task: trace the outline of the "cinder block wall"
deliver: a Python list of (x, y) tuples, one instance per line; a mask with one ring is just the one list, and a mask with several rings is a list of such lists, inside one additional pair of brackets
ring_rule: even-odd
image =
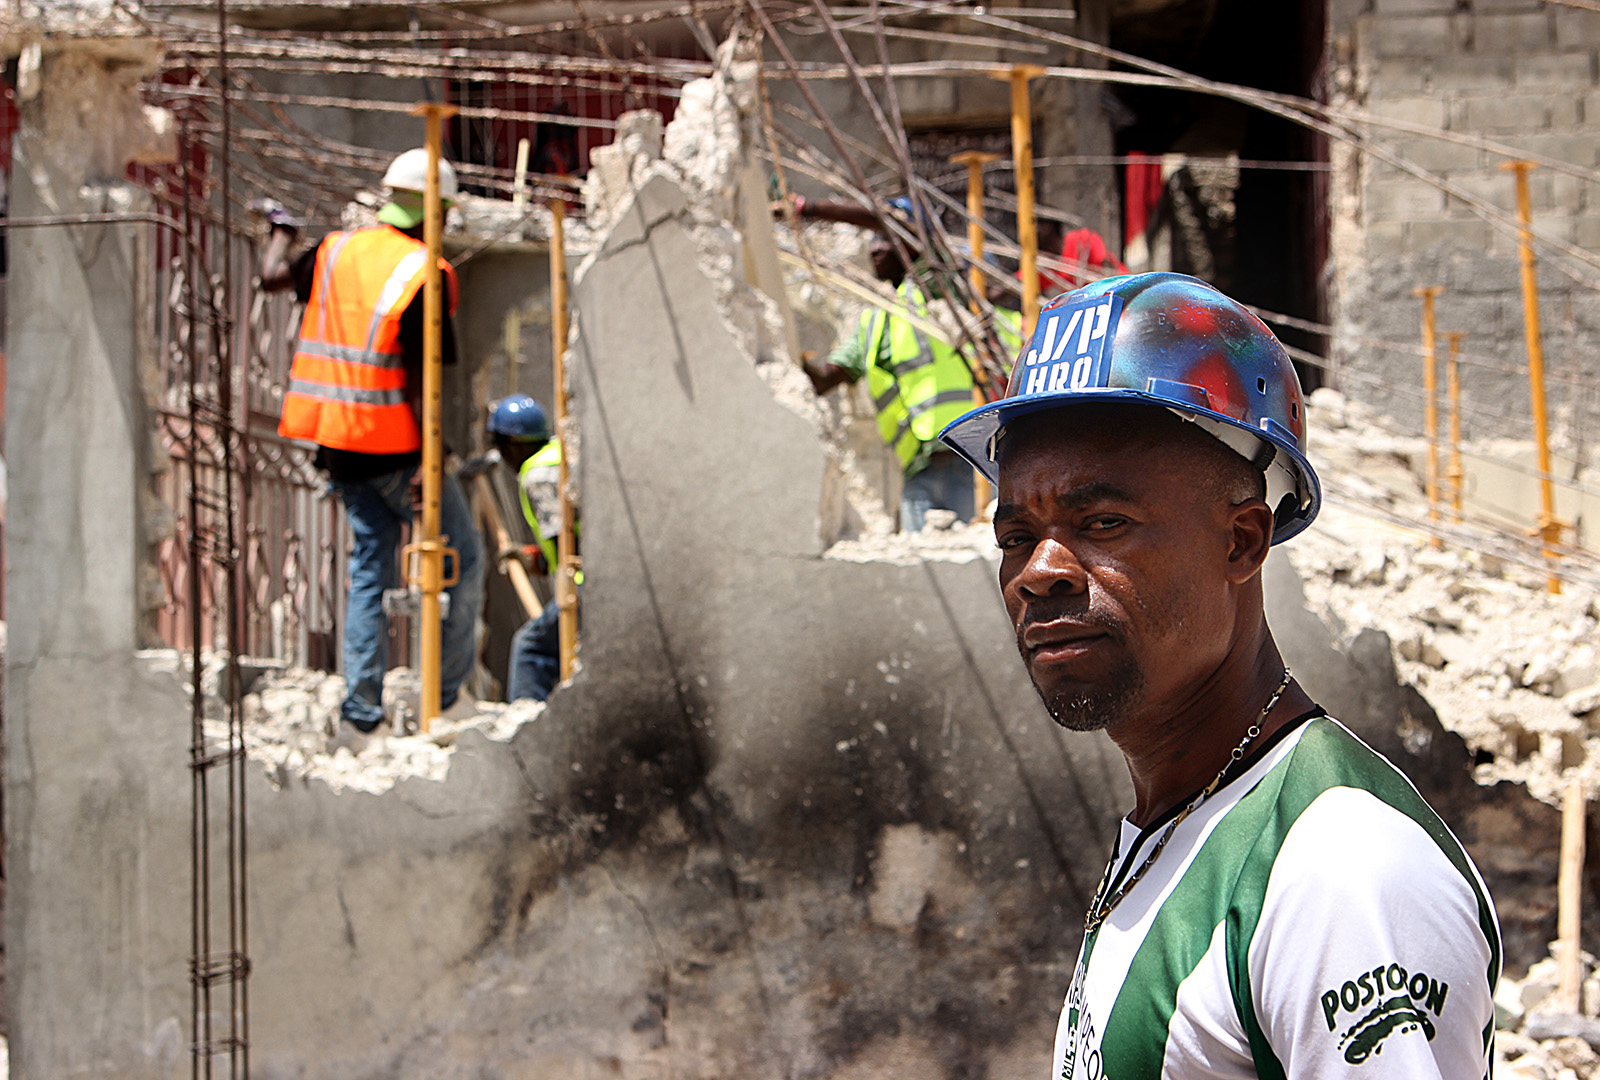
[[(1377, 347), (1365, 338), (1420, 345), (1422, 304), (1412, 293), (1420, 285), (1439, 285), (1438, 328), (1465, 332), (1464, 353), (1483, 356), (1504, 368), (1462, 367), (1468, 438), (1530, 435), (1523, 310), (1516, 239), (1435, 186), (1390, 164), (1335, 143), (1329, 305), (1340, 332), (1333, 357), (1344, 366), (1341, 388), (1387, 412), (1405, 428), (1421, 429), (1422, 360), (1416, 355)], [(1478, 136), (1587, 167), (1600, 163), (1600, 91), (1596, 87), (1600, 13), (1529, 0), (1329, 0), (1330, 85), (1333, 101), (1431, 129)], [(1600, 345), (1600, 269), (1585, 268), (1586, 285), (1574, 281), (1541, 255), (1538, 277), (1552, 413), (1580, 452), (1600, 436), (1600, 398), (1575, 390), (1569, 376), (1591, 369)], [(1424, 169), (1509, 212), (1515, 211), (1515, 177), (1499, 168), (1504, 157), (1481, 149), (1374, 126), (1372, 136)], [(1600, 186), (1542, 167), (1529, 175), (1535, 231), (1595, 251), (1600, 250)]]

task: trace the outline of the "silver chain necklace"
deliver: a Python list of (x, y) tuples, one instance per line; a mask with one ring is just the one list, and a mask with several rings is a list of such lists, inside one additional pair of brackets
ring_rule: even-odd
[(1247, 731), (1242, 741), (1232, 750), (1229, 759), (1211, 782), (1186, 806), (1170, 822), (1141, 864), (1112, 896), (1106, 897), (1116, 860), (1112, 859), (1108, 865), (1085, 918), (1086, 933), (1098, 927), (1141, 879), (1160, 854), (1181, 823), (1217, 790), (1228, 771), (1243, 758), (1246, 748), (1261, 732), (1261, 725), (1278, 702), (1290, 682), (1290, 670), (1286, 665), (1280, 683)]

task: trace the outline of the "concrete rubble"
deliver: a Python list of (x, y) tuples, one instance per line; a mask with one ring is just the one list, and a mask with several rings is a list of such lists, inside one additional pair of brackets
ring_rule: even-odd
[[(1330, 506), (1313, 527), (1285, 549), (1306, 583), (1307, 598), (1317, 612), (1346, 642), (1364, 629), (1375, 628), (1390, 636), (1398, 673), (1424, 695), (1446, 728), (1460, 735), (1476, 754), (1478, 779), (1487, 784), (1507, 779), (1524, 785), (1536, 797), (1557, 806), (1567, 783), (1578, 778), (1592, 800), (1600, 791), (1600, 646), (1595, 634), (1600, 601), (1588, 586), (1568, 584), (1560, 596), (1548, 594), (1544, 574), (1493, 556), (1446, 547), (1435, 550), (1425, 535)], [(1310, 402), (1313, 460), (1342, 492), (1373, 489), (1420, 520), (1425, 510), (1417, 496), (1418, 481), (1411, 461), (1420, 461), (1423, 441), (1387, 435), (1366, 411), (1328, 391), (1319, 391)]]
[(1600, 977), (1592, 954), (1581, 952), (1583, 978), (1580, 990), (1580, 1013), (1564, 1013), (1557, 1002), (1558, 964), (1554, 957), (1546, 957), (1533, 964), (1522, 978), (1503, 977), (1496, 992), (1495, 1076), (1512, 1080), (1586, 1080), (1600, 1074)]
[[(509, 704), (465, 699), (431, 724), (428, 735), (418, 733), (416, 720), (421, 678), (410, 668), (394, 668), (385, 677), (385, 700), (391, 723), (370, 736), (359, 735), (339, 722), (339, 707), (346, 691), (343, 677), (304, 669), (266, 677), (243, 699), (246, 751), (266, 768), (279, 786), (294, 778), (326, 782), (335, 793), (347, 789), (376, 795), (388, 790), (401, 778), (416, 777), (442, 782), (450, 768), (450, 750), (464, 731), (477, 731), (493, 742), (506, 742), (519, 726), (539, 718), (545, 703), (526, 700)], [(226, 738), (226, 726), (218, 721), (207, 721), (208, 736), (217, 742)]]

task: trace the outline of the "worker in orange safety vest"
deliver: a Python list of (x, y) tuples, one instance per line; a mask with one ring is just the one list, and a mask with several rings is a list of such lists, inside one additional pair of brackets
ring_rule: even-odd
[[(353, 537), (341, 668), (348, 686), (340, 717), (360, 732), (372, 732), (384, 719), (382, 691), (386, 667), (387, 618), (382, 607), (383, 593), (398, 584), (397, 549), (402, 527), (412, 519), (414, 479), (420, 463), (424, 298), (428, 251), (421, 238), (427, 151), (417, 148), (397, 156), (383, 179), (390, 193), (374, 227), (333, 233), (292, 259), (288, 256), (299, 229), (279, 206), (261, 205), (272, 228), (260, 261), (260, 286), (267, 291), (292, 289), (306, 305), (282, 407), (279, 435), (317, 444), (316, 462), (344, 504)], [(476, 623), (482, 598), (481, 545), (467, 502), (456, 478), (447, 472), (441, 498), (441, 530), (457, 553), (458, 583), (447, 590), (448, 606), (442, 625), (441, 707), (449, 712), (476, 660)], [(448, 299), (441, 337), (443, 364), (454, 365), (456, 352), (452, 321), (459, 288), (453, 268), (441, 259)], [(448, 162), (439, 162), (440, 195), (447, 203), (456, 197), (456, 177)]]

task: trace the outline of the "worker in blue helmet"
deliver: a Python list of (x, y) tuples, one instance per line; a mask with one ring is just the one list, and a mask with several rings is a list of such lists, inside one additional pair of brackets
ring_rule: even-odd
[(1262, 570), (1270, 548), (1306, 528), (1317, 515), (1322, 491), (1305, 451), (1306, 412), (1290, 358), (1259, 318), (1209, 285), (1181, 274), (1157, 273), (1111, 277), (1066, 295), (1044, 310), (1002, 400), (971, 411), (942, 432), (950, 447), (998, 482), (999, 587), (1026, 667), (1052, 718), (1071, 731), (1104, 731), (1126, 758), (1135, 799), (1085, 917), (1085, 934), (1059, 1018), (1051, 1076), (1066, 1080), (1101, 1077), (1485, 1077), (1490, 1067), (1500, 943), (1494, 908), (1465, 850), (1402, 774), (1323, 710), (1290, 674), (1263, 613)]
[[(557, 538), (562, 527), (559, 479), (562, 450), (560, 440), (554, 437), (544, 409), (528, 394), (512, 394), (493, 404), (486, 427), (493, 447), (502, 462), (517, 475), (520, 503), (535, 541), (530, 552), (536, 573), (553, 575), (558, 569)], [(538, 616), (525, 622), (514, 635), (509, 655), (506, 697), (509, 702), (524, 698), (544, 700), (560, 679), (559, 634), (559, 606), (553, 598)]]

